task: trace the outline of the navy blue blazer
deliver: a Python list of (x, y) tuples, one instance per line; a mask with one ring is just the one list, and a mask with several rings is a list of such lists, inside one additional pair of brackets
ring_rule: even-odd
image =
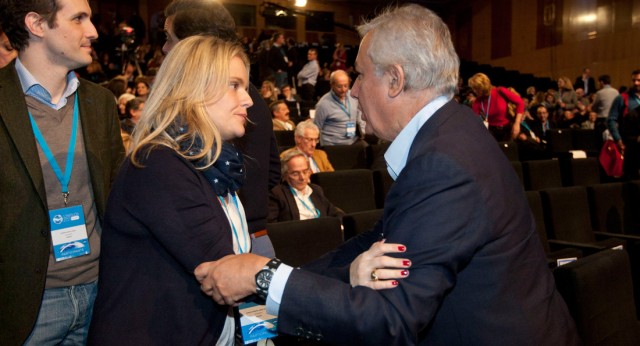
[[(289, 187), (288, 183), (284, 182), (270, 190), (269, 197), (269, 211), (268, 222), (276, 222), (296, 220), (300, 220), (300, 213), (295, 199)], [(322, 189), (319, 185), (313, 184), (309, 184), (313, 191), (310, 198), (316, 208), (320, 213), (320, 217), (341, 217), (344, 213), (329, 201), (324, 194)]]
[(159, 145), (144, 162), (144, 168), (134, 167), (129, 159), (125, 161), (115, 181), (108, 201), (102, 235), (100, 270), (98, 288), (88, 340), (89, 345), (215, 345), (224, 324), (228, 307), (219, 305), (202, 293), (193, 272), (196, 266), (203, 262), (216, 260), (233, 253), (231, 231), (228, 220), (213, 189), (202, 174), (172, 149)]
[[(279, 312), (279, 332), (298, 335), (334, 344), (355, 345), (373, 344), (380, 345), (571, 345), (579, 343), (574, 324), (564, 302), (556, 289), (521, 185), (512, 167), (489, 133), (470, 109), (451, 101), (435, 113), (422, 127), (411, 146), (406, 166), (387, 195), (383, 217), (371, 231), (355, 238), (301, 270), (294, 270), (285, 287)], [(351, 261), (380, 237), (380, 233), (391, 243), (407, 244), (407, 252), (397, 257), (408, 257), (412, 262), (409, 277), (400, 281), (399, 288), (378, 291), (349, 285), (348, 269)]]

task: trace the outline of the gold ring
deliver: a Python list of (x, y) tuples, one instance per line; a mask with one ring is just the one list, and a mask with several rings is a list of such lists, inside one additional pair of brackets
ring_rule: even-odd
[(374, 281), (378, 281), (378, 277), (376, 273), (376, 270), (373, 270), (371, 273), (371, 280)]

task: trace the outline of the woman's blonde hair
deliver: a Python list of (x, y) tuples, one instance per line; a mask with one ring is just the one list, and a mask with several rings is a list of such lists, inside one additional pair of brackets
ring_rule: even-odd
[[(160, 145), (172, 148), (188, 161), (202, 161), (201, 170), (211, 166), (219, 156), (222, 139), (219, 131), (208, 115), (205, 105), (217, 102), (226, 94), (230, 80), (230, 62), (235, 57), (241, 58), (249, 74), (249, 62), (241, 46), (221, 40), (212, 36), (192, 36), (181, 41), (170, 51), (159, 70), (140, 119), (132, 135), (131, 150), (130, 155), (132, 163), (137, 166), (142, 166), (140, 161), (141, 157), (155, 147)], [(201, 142), (202, 151), (190, 153), (197, 139)], [(187, 148), (180, 149), (180, 143), (188, 143)], [(180, 131), (178, 127), (182, 127), (187, 131)]]
[(477, 73), (471, 77), (468, 81), (468, 85), (473, 89), (477, 89), (482, 91), (482, 95), (477, 95), (478, 97), (485, 96), (489, 95), (491, 88), (493, 87), (490, 80), (488, 76), (482, 73)]
[(574, 88), (570, 78), (565, 76), (561, 77), (560, 76), (559, 80), (563, 80), (564, 84), (564, 89), (570, 90), (574, 90)]

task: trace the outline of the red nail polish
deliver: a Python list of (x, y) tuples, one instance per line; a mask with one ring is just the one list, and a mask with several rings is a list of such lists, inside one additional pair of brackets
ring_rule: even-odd
[(402, 277), (403, 276), (407, 276), (408, 274), (408, 270), (404, 270), (402, 271), (401, 272)]
[(402, 252), (406, 251), (406, 247), (404, 246), (398, 246), (398, 250)]
[(407, 266), (407, 267), (411, 265), (411, 262), (407, 260), (406, 260), (402, 262), (403, 266)]
[(394, 286), (397, 286), (398, 284), (398, 282), (397, 281), (393, 281), (390, 283)]

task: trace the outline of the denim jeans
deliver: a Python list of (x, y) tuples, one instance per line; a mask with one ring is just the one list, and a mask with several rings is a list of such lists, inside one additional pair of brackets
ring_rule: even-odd
[(24, 345), (28, 346), (35, 345), (85, 345), (91, 319), (93, 307), (97, 291), (97, 280), (91, 283), (59, 288), (53, 288), (45, 290), (39, 314), (33, 330)]

